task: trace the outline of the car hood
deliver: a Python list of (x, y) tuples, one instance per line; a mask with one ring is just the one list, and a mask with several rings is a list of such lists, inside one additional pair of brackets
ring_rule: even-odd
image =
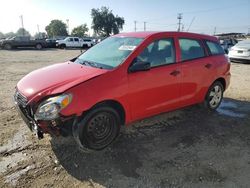
[(46, 96), (64, 92), (66, 90), (76, 85), (98, 76), (107, 72), (108, 70), (96, 68), (75, 63), (71, 62), (61, 63), (52, 65), (47, 67), (36, 70), (30, 73), (24, 77), (18, 82), (17, 86), (17, 90), (27, 98), (29, 102), (38, 100)]

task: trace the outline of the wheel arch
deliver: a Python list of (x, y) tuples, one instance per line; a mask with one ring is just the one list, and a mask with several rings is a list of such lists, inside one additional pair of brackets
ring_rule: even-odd
[(223, 86), (224, 91), (226, 87), (226, 80), (222, 77), (218, 78), (211, 84), (211, 85), (217, 81), (221, 83)]
[(96, 108), (101, 107), (105, 107), (103, 106), (114, 108), (112, 109), (116, 110), (119, 115), (121, 119), (120, 118), (121, 122), (121, 125), (125, 125), (126, 119), (126, 113), (124, 108), (122, 104), (116, 100), (109, 99), (111, 100), (107, 100), (101, 101), (97, 103), (88, 110), (84, 112), (83, 112), (82, 116), (83, 116), (88, 112)]

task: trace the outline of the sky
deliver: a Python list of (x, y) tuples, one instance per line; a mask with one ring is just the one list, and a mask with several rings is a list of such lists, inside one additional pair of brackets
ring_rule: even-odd
[[(245, 33), (250, 32), (250, 0), (211, 0), (207, 1), (197, 0), (115, 0), (31, 0), (0, 0), (0, 32), (6, 33), (9, 32), (16, 32), (21, 26), (20, 16), (22, 15), (23, 17), (24, 28), (30, 32), (33, 36), (38, 30), (38, 26), (41, 32), (45, 32), (45, 27), (49, 24), (52, 19), (59, 19), (66, 23), (67, 18), (69, 21), (69, 27), (70, 31), (77, 26), (86, 23), (91, 28), (91, 27), (92, 21), (90, 13), (92, 8), (99, 8), (103, 6), (107, 6), (112, 10), (114, 14), (125, 18), (125, 24), (122, 32), (130, 32), (135, 30), (134, 20), (136, 23), (137, 31), (144, 31), (144, 22), (146, 22), (146, 30), (151, 31), (172, 31), (177, 30), (177, 14), (182, 12), (182, 22), (184, 31), (209, 34), (232, 32), (240, 32)], [(89, 32), (89, 35), (93, 33), (92, 28)]]

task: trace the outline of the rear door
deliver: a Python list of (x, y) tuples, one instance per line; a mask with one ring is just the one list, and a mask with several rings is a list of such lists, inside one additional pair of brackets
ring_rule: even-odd
[(198, 39), (192, 38), (179, 38), (178, 43), (180, 52), (181, 68), (182, 75), (181, 76), (181, 82), (180, 91), (181, 99), (183, 106), (185, 106), (203, 101), (204, 99), (204, 93), (206, 93), (207, 89), (211, 83), (214, 73), (214, 67), (213, 63), (209, 58), (207, 53), (204, 47), (203, 41)]

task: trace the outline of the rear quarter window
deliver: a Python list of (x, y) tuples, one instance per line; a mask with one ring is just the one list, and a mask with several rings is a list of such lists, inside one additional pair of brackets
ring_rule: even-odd
[(210, 41), (206, 41), (206, 44), (209, 50), (211, 55), (215, 55), (224, 54), (224, 51), (220, 44), (215, 42)]

